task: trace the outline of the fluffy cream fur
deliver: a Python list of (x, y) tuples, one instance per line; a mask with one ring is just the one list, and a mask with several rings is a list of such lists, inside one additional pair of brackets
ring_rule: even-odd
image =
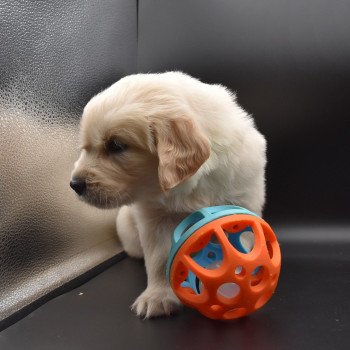
[[(140, 74), (127, 76), (91, 99), (85, 108), (81, 123), (82, 153), (71, 176), (85, 179), (88, 188), (81, 198), (92, 205), (105, 208), (122, 206), (117, 218), (117, 230), (126, 251), (133, 257), (144, 257), (148, 278), (148, 286), (135, 302), (132, 307), (138, 315), (149, 317), (169, 314), (176, 310), (180, 304), (165, 279), (165, 265), (171, 242), (170, 238), (174, 229), (181, 219), (197, 209), (213, 205), (236, 204), (261, 214), (265, 195), (265, 139), (256, 129), (253, 121), (237, 103), (234, 95), (222, 85), (208, 85), (180, 72), (170, 72), (161, 74)], [(112, 155), (105, 147), (112, 139), (128, 147), (124, 151)]]

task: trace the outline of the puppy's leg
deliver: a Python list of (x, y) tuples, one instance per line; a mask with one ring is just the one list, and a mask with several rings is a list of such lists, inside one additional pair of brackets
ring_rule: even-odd
[(140, 241), (139, 233), (133, 215), (133, 207), (124, 206), (119, 210), (116, 221), (117, 233), (120, 239), (124, 249), (129, 256), (137, 258), (143, 258), (143, 252)]
[(140, 210), (138, 213), (138, 220), (141, 244), (143, 249), (148, 280), (148, 285), (146, 289), (136, 300), (132, 306), (137, 315), (147, 318), (165, 315), (169, 315), (179, 309), (181, 304), (171, 288), (166, 278), (166, 263), (171, 245), (171, 236), (174, 229), (181, 220), (172, 216), (164, 216), (164, 213), (156, 212), (152, 213)]

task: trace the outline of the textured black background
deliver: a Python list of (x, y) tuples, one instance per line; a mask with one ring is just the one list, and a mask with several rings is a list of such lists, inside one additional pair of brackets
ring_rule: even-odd
[(36, 104), (39, 111), (43, 106), (50, 105), (51, 109), (60, 109), (62, 113), (54, 117), (59, 120), (67, 118), (79, 118), (84, 106), (92, 96), (124, 76), (135, 72), (137, 61), (137, 27), (136, 0), (103, 0), (99, 1), (73, 0), (64, 1), (48, 0), (43, 1), (21, 0), (0, 0), (0, 97), (7, 97), (13, 100), (17, 98), (28, 99), (30, 104)]
[[(78, 202), (69, 186), (70, 173), (77, 156), (78, 123), (85, 103), (96, 93), (126, 75), (137, 72), (137, 0), (70, 0), (64, 1), (0, 0), (0, 329), (2, 320), (28, 305), (39, 300), (53, 289), (111, 256), (95, 261), (99, 241), (103, 242), (107, 237), (114, 238), (113, 225), (115, 221), (111, 212), (109, 230), (104, 227), (109, 223), (105, 212), (94, 210)], [(90, 254), (80, 263), (76, 263), (78, 254), (88, 249)], [(94, 222), (96, 226), (89, 225), (90, 218)], [(114, 242), (117, 254), (118, 243)]]

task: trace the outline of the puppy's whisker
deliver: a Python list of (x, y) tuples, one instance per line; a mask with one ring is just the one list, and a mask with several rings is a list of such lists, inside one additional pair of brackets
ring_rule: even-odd
[(132, 201), (132, 199), (131, 195), (127, 192), (125, 192), (125, 196), (131, 201)]
[(122, 202), (122, 198), (120, 192), (117, 192), (116, 195), (115, 199), (117, 204), (118, 207), (119, 205), (119, 203)]
[(117, 194), (116, 200), (118, 207), (119, 205), (120, 199), (121, 197), (119, 191)]
[(102, 202), (101, 191), (99, 191), (99, 204), (102, 205)]

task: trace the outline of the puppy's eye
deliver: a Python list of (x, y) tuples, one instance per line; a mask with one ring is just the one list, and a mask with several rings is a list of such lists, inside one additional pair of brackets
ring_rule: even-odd
[(107, 142), (106, 147), (108, 153), (114, 153), (114, 154), (123, 152), (124, 151), (127, 149), (127, 145), (123, 144), (118, 141), (114, 139), (112, 139)]

